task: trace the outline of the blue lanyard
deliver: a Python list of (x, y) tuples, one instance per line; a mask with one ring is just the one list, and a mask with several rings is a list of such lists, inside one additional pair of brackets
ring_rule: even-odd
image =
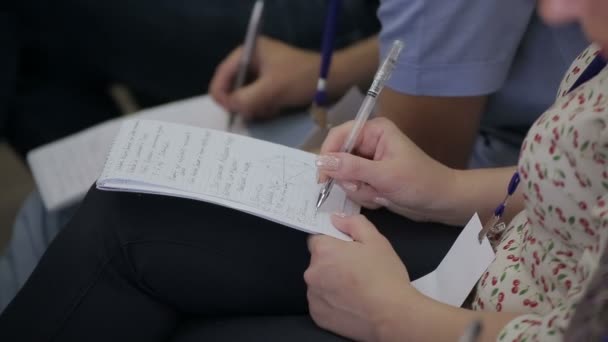
[[(518, 172), (516, 171), (511, 178), (511, 179), (507, 188), (507, 194), (501, 203), (495, 208), (492, 218), (490, 218), (478, 235), (479, 242), (481, 243), (483, 239), (491, 228), (495, 227), (504, 214), (505, 209), (510, 198), (516, 190), (520, 182), (520, 177)], [(606, 60), (599, 55), (597, 55), (594, 59), (581, 74), (577, 80), (573, 84), (568, 93), (572, 92), (574, 90), (597, 75), (605, 68), (607, 64)]]
[(483, 239), (487, 234), (490, 229), (496, 226), (498, 222), (502, 217), (506, 208), (508, 201), (513, 194), (516, 190), (520, 182), (520, 178), (519, 173), (515, 171), (509, 183), (507, 190), (507, 194), (501, 203), (495, 208), (493, 215), (486, 223), (483, 227), (483, 229), (479, 232), (478, 237), (479, 242), (481, 243)]
[(600, 73), (603, 68), (606, 67), (607, 63), (605, 59), (600, 55), (598, 54), (594, 59), (585, 69), (581, 74), (578, 79), (574, 82), (572, 86), (567, 93), (571, 92)]

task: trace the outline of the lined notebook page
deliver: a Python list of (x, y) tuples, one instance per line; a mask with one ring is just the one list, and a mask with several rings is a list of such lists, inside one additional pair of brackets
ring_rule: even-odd
[(345, 193), (338, 187), (334, 187), (330, 196), (319, 211), (314, 207), (321, 185), (316, 183), (315, 155), (310, 153), (251, 138), (214, 130), (150, 120), (133, 120), (124, 122), (112, 147), (102, 174), (97, 183), (98, 188), (104, 190), (132, 191), (189, 198), (214, 203), (239, 210), (307, 232), (325, 234), (345, 240), (351, 239), (334, 228), (330, 222), (330, 215), (335, 212), (355, 213), (359, 211), (359, 206), (347, 199)]

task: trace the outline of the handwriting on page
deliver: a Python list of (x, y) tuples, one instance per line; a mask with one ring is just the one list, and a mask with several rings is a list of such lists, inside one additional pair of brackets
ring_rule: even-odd
[[(320, 186), (316, 184), (316, 169), (314, 165), (314, 155), (282, 146), (222, 132), (153, 121), (135, 121), (124, 127), (116, 144), (118, 150), (113, 149), (102, 177), (132, 181), (201, 195), (203, 200), (211, 198), (213, 202), (223, 204), (228, 200), (232, 206), (277, 221), (312, 230), (330, 226), (328, 210), (317, 212), (314, 205)], [(329, 210), (342, 211), (347, 200), (343, 192), (337, 189), (336, 194), (325, 207)]]
[[(36, 148), (28, 153), (27, 160), (46, 208), (52, 211), (62, 208), (83, 198), (93, 182), (99, 177), (113, 142), (124, 121), (136, 119), (150, 119), (178, 123), (207, 128), (224, 129), (228, 121), (228, 116), (223, 108), (219, 107), (209, 96), (199, 96), (193, 98), (179, 101), (144, 110), (124, 118), (118, 118), (104, 122), (80, 132), (43, 146)], [(246, 129), (239, 126), (239, 132), (247, 134)]]

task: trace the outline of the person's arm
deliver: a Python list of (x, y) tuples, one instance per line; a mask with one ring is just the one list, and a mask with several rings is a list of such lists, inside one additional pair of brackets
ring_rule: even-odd
[(479, 123), (483, 112), (486, 101), (486, 96), (462, 97), (450, 97), (416, 96), (400, 93), (385, 87), (380, 97), (378, 114), (391, 120), (414, 142), (424, 151), (433, 158), (452, 168), (461, 169), (467, 168), (479, 127)]
[[(217, 102), (228, 110), (236, 112), (250, 118), (273, 115), (283, 109), (309, 105), (313, 99), (319, 74), (320, 55), (313, 51), (296, 48), (276, 40), (260, 36), (251, 65), (251, 72), (255, 77), (254, 81), (233, 92), (232, 83), (238, 69), (242, 48), (237, 48), (218, 66), (210, 85), (210, 93)], [(338, 99), (353, 85), (364, 84), (371, 80), (378, 63), (378, 39), (374, 36), (354, 44), (335, 53), (328, 78), (327, 89), (330, 100)]]
[(407, 297), (405, 290), (400, 298), (395, 298), (395, 312), (386, 316), (387, 320), (383, 321), (378, 328), (379, 340), (384, 342), (409, 340), (416, 341), (457, 341), (464, 333), (470, 324), (476, 320), (480, 320), (482, 327), (481, 336), (475, 341), (496, 341), (501, 330), (511, 321), (522, 314), (518, 313), (478, 312), (446, 305), (420, 294), (415, 295), (415, 300), (411, 297)]
[(379, 37), (381, 56), (386, 56), (394, 39), (404, 40), (405, 47), (381, 97), (379, 114), (393, 120), (412, 140), (433, 157), (451, 167), (463, 168), (467, 166), (486, 101), (486, 96), (500, 90), (507, 79), (517, 51), (534, 11), (534, 2), (507, 3), (495, 0), (454, 0), (446, 2), (430, 1), (413, 2), (406, 0), (383, 1), (377, 13), (383, 27)]
[[(460, 226), (466, 224), (475, 212), (479, 213), (482, 220), (488, 219), (506, 193), (508, 184), (515, 168), (507, 168), (468, 170), (458, 170), (445, 166), (427, 155), (391, 122), (384, 118), (376, 118), (365, 123), (355, 147), (356, 155), (338, 152), (352, 129), (353, 121), (332, 128), (322, 146), (321, 154), (317, 160), (320, 182), (325, 182), (330, 176), (345, 191), (350, 199), (368, 208), (377, 208), (383, 206), (394, 212), (414, 220), (440, 222), (451, 225)], [(520, 189), (510, 201), (504, 219), (508, 219), (523, 208), (523, 197)]]
[(333, 215), (332, 224), (338, 229), (351, 237), (354, 242), (346, 242), (322, 235), (309, 237), (308, 245), (311, 256), (310, 266), (303, 275), (308, 287), (307, 295), (310, 315), (316, 324), (337, 334), (354, 340), (391, 341), (456, 341), (473, 321), (481, 320), (483, 333), (479, 341), (494, 341), (508, 330), (512, 336), (515, 328), (509, 323), (517, 319), (522, 321), (520, 326), (528, 328), (524, 314), (513, 312), (496, 313), (471, 311), (443, 304), (422, 294), (411, 285), (408, 271), (389, 241), (362, 215), (347, 216), (343, 215)]
[(328, 79), (328, 92), (331, 99), (337, 99), (343, 95), (351, 86), (359, 86), (365, 89), (368, 87), (378, 67), (379, 55), (378, 36), (372, 36), (341, 50), (336, 52), (332, 60), (332, 65)]
[[(506, 195), (509, 182), (517, 167), (505, 167), (489, 169), (491, 168), (464, 170), (454, 170), (453, 176), (450, 180), (443, 204), (446, 208), (457, 208), (457, 210), (446, 210), (442, 222), (450, 224), (460, 225), (467, 222), (474, 213), (478, 213), (482, 223), (483, 223), (492, 216), (495, 209), (502, 201)], [(524, 209), (524, 203), (522, 187), (520, 185), (508, 203), (502, 221), (508, 222), (518, 213)], [(450, 217), (452, 214), (457, 216)]]

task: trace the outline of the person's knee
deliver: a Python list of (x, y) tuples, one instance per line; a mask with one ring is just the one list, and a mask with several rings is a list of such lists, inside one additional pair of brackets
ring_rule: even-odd
[(75, 240), (74, 243), (101, 245), (105, 248), (115, 248), (122, 244), (120, 231), (122, 210), (120, 204), (119, 197), (120, 193), (115, 192), (101, 191), (92, 186), (79, 208), (60, 235), (68, 235), (70, 240)]

